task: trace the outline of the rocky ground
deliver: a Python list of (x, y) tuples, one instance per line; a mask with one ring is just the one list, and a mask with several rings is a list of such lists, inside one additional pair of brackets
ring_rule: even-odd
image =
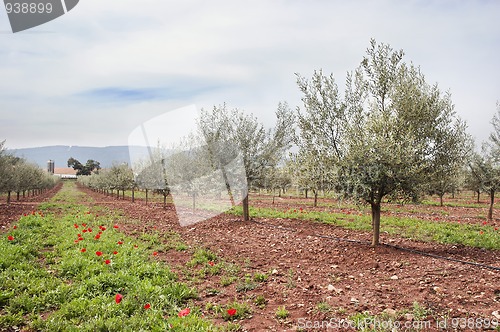
[[(208, 290), (221, 289), (217, 276), (208, 278), (196, 286), (202, 295), (198, 303), (202, 308), (208, 302), (224, 303), (236, 299), (243, 301), (262, 295), (268, 300), (264, 308), (255, 308), (252, 317), (240, 323), (246, 331), (291, 331), (323, 324), (323, 328), (315, 328), (316, 331), (331, 330), (325, 323), (344, 324), (342, 330), (349, 330), (343, 321), (356, 314), (363, 319), (377, 314), (379, 319), (396, 319), (401, 324), (418, 324), (417, 320), (430, 321), (432, 325), (419, 330), (439, 330), (435, 324), (460, 324), (461, 320), (473, 318), (478, 322), (500, 318), (500, 252), (466, 247), (417, 242), (392, 236), (382, 235), (382, 242), (431, 254), (493, 266), (498, 270), (428, 256), (387, 246), (372, 248), (368, 244), (344, 241), (337, 238), (365, 241), (370, 240), (370, 234), (307, 221), (287, 219), (255, 219), (247, 223), (234, 216), (223, 215), (183, 228), (178, 225), (175, 210), (169, 206), (165, 211), (159, 203), (146, 205), (140, 200), (135, 203), (105, 196), (83, 189), (94, 198), (94, 205), (103, 205), (119, 210), (132, 219), (141, 221), (128, 223), (125, 228), (128, 233), (176, 231), (192, 247), (204, 247), (210, 249), (225, 260), (242, 266), (241, 274), (268, 273), (270, 278), (256, 289), (245, 293), (237, 292), (233, 284), (214, 297)], [(182, 266), (190, 259), (189, 253), (172, 250), (160, 254), (162, 258), (182, 272)], [(282, 305), (291, 313), (287, 319), (280, 320), (274, 315)], [(297, 206), (300, 202), (282, 201), (283, 206)], [(257, 205), (271, 204), (267, 200), (253, 201)], [(463, 215), (470, 222), (475, 222), (471, 216)]]
[[(207, 277), (195, 285), (201, 294), (197, 304), (204, 309), (208, 302), (223, 304), (234, 300), (250, 302), (260, 294), (268, 301), (263, 307), (252, 306), (253, 312), (251, 317), (239, 322), (245, 331), (292, 331), (311, 328), (316, 331), (355, 330), (349, 327), (349, 319), (356, 315), (362, 320), (376, 315), (380, 328), (390, 319), (398, 322), (402, 330), (454, 330), (451, 325), (464, 326), (473, 318), (474, 325), (459, 330), (485, 330), (476, 325), (491, 320), (500, 321), (500, 252), (466, 247), (418, 242), (383, 234), (382, 242), (430, 254), (492, 266), (498, 269), (437, 258), (388, 246), (373, 248), (367, 245), (371, 234), (308, 221), (288, 219), (254, 219), (246, 223), (236, 216), (221, 215), (188, 227), (179, 226), (174, 207), (163, 209), (160, 203), (146, 205), (140, 199), (135, 203), (106, 196), (81, 188), (93, 198), (92, 206), (106, 206), (120, 211), (131, 221), (122, 226), (125, 232), (135, 235), (147, 232), (176, 232), (192, 248), (203, 247), (211, 250), (226, 261), (238, 264), (241, 268), (240, 275), (262, 273), (269, 275), (267, 280), (248, 292), (238, 292), (235, 284), (222, 288), (218, 276)], [(39, 203), (50, 198), (58, 188), (41, 195), (6, 204), (0, 204), (0, 228), (6, 229), (23, 214), (33, 212)], [(170, 250), (159, 254), (159, 258), (167, 262), (182, 275), (183, 267), (191, 257), (190, 251)], [(470, 209), (448, 208), (447, 218), (463, 220), (470, 223), (482, 222)], [(304, 200), (282, 199), (276, 202), (281, 208), (300, 207)], [(290, 315), (285, 319), (276, 319), (276, 309), (284, 306)], [(263, 207), (271, 204), (268, 198), (255, 198), (252, 204)], [(417, 211), (424, 218), (432, 220), (433, 212)], [(419, 327), (419, 319), (432, 325)], [(398, 208), (395, 213), (410, 214)], [(447, 323), (444, 329), (435, 325)], [(493, 223), (500, 223), (496, 214)], [(340, 239), (350, 239), (358, 242), (345, 241)], [(213, 289), (220, 290), (214, 295)]]

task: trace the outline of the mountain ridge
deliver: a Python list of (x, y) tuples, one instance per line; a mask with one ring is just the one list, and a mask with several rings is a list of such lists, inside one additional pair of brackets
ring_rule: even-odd
[(28, 161), (36, 164), (43, 168), (46, 168), (48, 160), (54, 160), (56, 167), (67, 167), (67, 160), (72, 157), (84, 164), (87, 160), (92, 159), (99, 162), (102, 168), (106, 168), (110, 167), (114, 164), (119, 164), (124, 163), (131, 164), (130, 153), (134, 153), (134, 158), (141, 156), (147, 157), (149, 148), (141, 146), (112, 146), (102, 147), (80, 146), (56, 145), (47, 146), (27, 148), (9, 149), (7, 151), (18, 157), (24, 158)]

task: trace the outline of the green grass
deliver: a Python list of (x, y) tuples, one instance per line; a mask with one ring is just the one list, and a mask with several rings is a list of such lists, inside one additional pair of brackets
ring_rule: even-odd
[(236, 286), (236, 291), (239, 292), (245, 293), (246, 292), (256, 289), (259, 285), (255, 282), (250, 274), (246, 274), (244, 278), (240, 280), (240, 281)]
[(226, 321), (230, 321), (241, 320), (247, 318), (252, 314), (252, 310), (250, 305), (246, 302), (241, 302), (233, 301), (224, 305), (217, 304), (210, 302), (205, 305), (205, 310), (209, 313), (216, 317), (220, 317)]
[(284, 307), (286, 306), (281, 306), (280, 308), (279, 306), (275, 313), (276, 318), (282, 320), (283, 320), (289, 317), (289, 311)]
[(258, 295), (253, 301), (254, 303), (257, 307), (262, 309), (265, 308), (266, 305), (268, 301), (266, 299), (263, 295)]
[[(500, 232), (489, 225), (475, 225), (462, 223), (442, 222), (437, 222), (405, 217), (389, 216), (382, 216), (381, 225), (381, 232), (385, 232), (389, 234), (401, 236), (407, 238), (429, 242), (435, 242), (449, 244), (459, 244), (474, 247), (500, 250)], [(298, 210), (299, 209), (285, 211), (272, 208), (260, 208), (250, 207), (250, 215), (254, 217), (263, 218), (290, 218), (320, 222), (358, 231), (371, 231), (371, 215), (333, 213), (330, 212)], [(242, 215), (242, 208), (238, 206), (227, 212), (236, 215)]]
[[(38, 213), (21, 217), (16, 227), (0, 237), (0, 330), (11, 329), (15, 326), (40, 331), (165, 331), (215, 331), (219, 329), (201, 316), (201, 312), (189, 302), (198, 296), (196, 290), (177, 280), (177, 275), (152, 255), (152, 247), (159, 245), (154, 237), (142, 241), (126, 236), (113, 227), (116, 220), (112, 217), (95, 213), (79, 203), (90, 199), (76, 191), (73, 183), (69, 183), (49, 202), (41, 205)], [(178, 317), (179, 311), (187, 307), (191, 308), (190, 314), (184, 317)], [(120, 303), (116, 303), (115, 296), (119, 293), (124, 297)], [(100, 230), (100, 239), (94, 239)], [(84, 240), (77, 241), (79, 233)], [(102, 252), (101, 256), (95, 255), (98, 251)], [(91, 228), (92, 232), (82, 232)], [(14, 236), (12, 241), (7, 236)], [(102, 231), (99, 226), (107, 228)]]
[(326, 313), (328, 313), (332, 311), (333, 310), (332, 306), (328, 303), (324, 301), (317, 303), (316, 307), (315, 308), (317, 312)]
[[(445, 207), (454, 207), (475, 208), (484, 208), (488, 206), (487, 204), (481, 203), (476, 203), (456, 202), (444, 202), (443, 205)], [(440, 207), (440, 203), (439, 201), (429, 200), (423, 200), (422, 203), (424, 205), (439, 207)]]

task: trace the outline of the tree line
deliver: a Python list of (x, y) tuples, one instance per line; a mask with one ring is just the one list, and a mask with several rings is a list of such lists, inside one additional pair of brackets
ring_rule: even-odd
[(4, 193), (7, 194), (7, 204), (11, 202), (13, 192), (16, 196), (16, 200), (19, 200), (21, 196), (24, 197), (27, 195), (35, 195), (53, 187), (57, 184), (57, 180), (53, 175), (42, 169), (38, 166), (27, 162), (25, 159), (14, 156), (6, 152), (5, 145), (5, 141), (0, 142), (0, 193)]
[[(476, 153), (473, 140), (466, 130), (466, 124), (455, 112), (450, 93), (442, 91), (438, 85), (429, 83), (418, 66), (404, 61), (404, 51), (393, 49), (390, 45), (372, 40), (358, 67), (347, 74), (344, 93), (340, 93), (335, 77), (317, 69), (310, 79), (296, 73), (297, 84), (302, 94), (302, 106), (293, 111), (285, 102), (279, 104), (276, 113), (277, 124), (269, 130), (253, 116), (236, 109), (230, 109), (224, 104), (202, 111), (198, 124), (198, 130), (168, 153), (158, 148), (135, 174), (128, 166), (119, 166), (81, 180), (88, 186), (102, 190), (123, 190), (135, 188), (160, 192), (167, 197), (174, 187), (192, 196), (194, 205), (198, 193), (212, 190), (216, 193), (226, 190), (233, 198), (235, 185), (230, 183), (234, 169), (226, 167), (239, 154), (245, 171), (244, 179), (249, 188), (265, 188), (281, 193), (294, 184), (313, 194), (316, 203), (319, 192), (332, 192), (340, 196), (369, 204), (372, 212), (373, 245), (379, 244), (381, 204), (388, 201), (419, 201), (423, 195), (436, 194), (442, 199), (444, 195), (465, 188), (490, 194), (490, 206), (488, 217), (492, 218), (494, 196), (500, 187), (500, 105), (492, 120), (493, 130), (487, 142), (483, 143), (481, 151)], [(221, 186), (211, 185), (206, 177), (215, 170), (220, 171), (225, 183)], [(243, 190), (242, 195), (245, 221), (249, 219), (248, 196)]]

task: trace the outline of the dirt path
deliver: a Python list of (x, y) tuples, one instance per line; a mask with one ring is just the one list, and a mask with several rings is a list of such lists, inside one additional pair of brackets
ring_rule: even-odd
[[(242, 266), (241, 276), (257, 272), (270, 273), (270, 278), (257, 289), (244, 293), (236, 292), (234, 285), (224, 288), (222, 293), (215, 297), (206, 295), (206, 289), (221, 288), (217, 279), (212, 278), (197, 286), (201, 293), (200, 306), (210, 301), (227, 302), (235, 299), (250, 300), (261, 294), (269, 301), (263, 309), (254, 308), (253, 317), (240, 322), (246, 331), (292, 331), (305, 326), (307, 322), (335, 322), (369, 311), (372, 315), (386, 312), (386, 317), (395, 316), (402, 323), (410, 323), (418, 319), (432, 321), (432, 328), (421, 329), (426, 331), (441, 330), (435, 327), (436, 322), (456, 318), (495, 319), (500, 309), (500, 271), (493, 270), (424, 256), (387, 247), (372, 248), (366, 245), (334, 240), (320, 236), (367, 240), (371, 237), (369, 233), (350, 231), (336, 227), (311, 222), (285, 219), (259, 219), (254, 222), (242, 222), (233, 216), (222, 215), (186, 228), (179, 227), (174, 209), (163, 210), (160, 206), (146, 207), (143, 202), (134, 203), (114, 199), (82, 189), (94, 198), (93, 204), (124, 210), (125, 215), (142, 222), (127, 224), (126, 229), (128, 233), (157, 230), (161, 232), (176, 231), (193, 247), (203, 246), (210, 249), (227, 261), (232, 261)], [(417, 242), (392, 237), (381, 239), (387, 242), (439, 255), (500, 266), (500, 252), (470, 248)], [(164, 259), (175, 265), (185, 263), (188, 258), (187, 254), (172, 250), (163, 254)], [(275, 314), (279, 306), (284, 306), (291, 313), (285, 321), (276, 319)], [(315, 332), (327, 329), (316, 328)], [(419, 306), (413, 308), (415, 301)]]

